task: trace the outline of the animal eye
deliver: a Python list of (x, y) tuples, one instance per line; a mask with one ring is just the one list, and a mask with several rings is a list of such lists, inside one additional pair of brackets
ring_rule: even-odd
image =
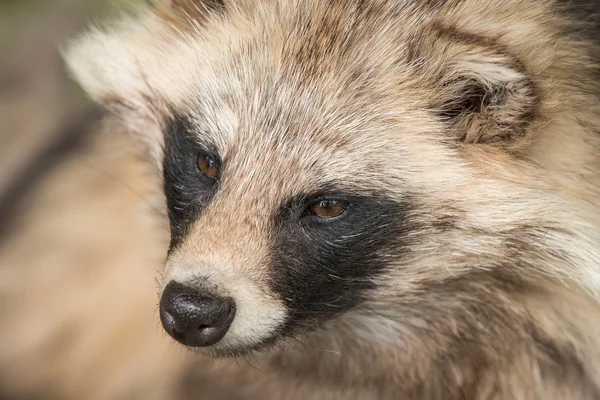
[(219, 167), (217, 161), (211, 156), (201, 152), (198, 156), (197, 163), (198, 168), (202, 173), (208, 177), (213, 178), (217, 178), (219, 173)]
[(331, 218), (336, 217), (342, 214), (348, 206), (347, 202), (335, 200), (321, 200), (309, 206), (309, 211), (313, 214), (325, 218)]

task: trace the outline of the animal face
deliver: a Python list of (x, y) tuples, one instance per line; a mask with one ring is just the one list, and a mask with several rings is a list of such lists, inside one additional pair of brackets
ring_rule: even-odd
[[(343, 127), (319, 127), (320, 132), (307, 135), (301, 123), (285, 122), (288, 117), (314, 123), (328, 116), (317, 108), (303, 118), (298, 114), (307, 111), (287, 109), (278, 121), (260, 121), (270, 115), (242, 117), (252, 124), (226, 133), (197, 119), (203, 112), (194, 111), (174, 118), (166, 136), (163, 171), (172, 235), (170, 254), (163, 283), (176, 282), (212, 296), (234, 298), (236, 312), (226, 336), (213, 347), (225, 346), (226, 351), (242, 352), (269, 344), (280, 336), (317, 328), (319, 324), (356, 306), (377, 285), (376, 280), (410, 243), (411, 205), (408, 194), (391, 190), (392, 182), (386, 187), (382, 172), (388, 167), (380, 159), (388, 147), (383, 139), (372, 135), (373, 149), (360, 144), (365, 138), (361, 131), (339, 132)], [(267, 128), (269, 124), (287, 124), (275, 130)], [(178, 304), (163, 304), (168, 310), (175, 310)]]
[[(524, 46), (534, 47), (546, 35), (541, 24), (550, 1), (532, 12), (515, 0), (492, 11), (475, 1), (437, 2), (345, 1), (313, 2), (293, 1), (229, 2), (174, 1), (169, 8), (140, 12), (134, 25), (124, 24), (88, 35), (68, 51), (72, 70), (94, 98), (113, 109), (147, 146), (162, 172), (173, 241), (161, 282), (161, 318), (167, 331), (180, 342), (216, 355), (236, 355), (256, 350), (288, 338), (327, 328), (331, 322), (355, 312), (393, 310), (398, 319), (422, 309), (440, 309), (436, 295), (458, 299), (469, 289), (456, 284), (458, 277), (483, 274), (497, 288), (522, 285), (536, 273), (497, 268), (516, 254), (524, 264), (531, 263), (551, 225), (543, 220), (555, 207), (533, 165), (519, 155), (542, 124), (550, 102), (542, 83), (529, 72), (552, 64), (548, 58), (520, 59)], [(528, 29), (518, 17), (504, 22), (504, 10), (520, 13), (534, 26), (528, 44), (516, 39)], [(470, 26), (459, 16), (479, 15)], [(504, 23), (503, 37), (494, 29)]]

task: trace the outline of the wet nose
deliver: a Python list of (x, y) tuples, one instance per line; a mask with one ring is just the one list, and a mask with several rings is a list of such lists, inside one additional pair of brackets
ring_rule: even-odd
[(163, 326), (167, 333), (182, 344), (192, 347), (204, 347), (213, 345), (220, 341), (226, 334), (234, 318), (236, 309), (234, 299), (227, 297), (219, 297), (207, 294), (175, 282), (171, 281), (165, 288), (160, 301), (160, 318)]

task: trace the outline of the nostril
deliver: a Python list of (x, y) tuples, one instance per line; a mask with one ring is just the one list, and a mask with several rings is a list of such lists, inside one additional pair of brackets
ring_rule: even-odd
[(214, 296), (198, 291), (175, 282), (170, 282), (164, 290), (160, 303), (160, 317), (166, 332), (176, 340), (188, 346), (196, 347), (211, 346), (221, 340), (227, 332), (235, 315), (235, 303), (233, 299)]

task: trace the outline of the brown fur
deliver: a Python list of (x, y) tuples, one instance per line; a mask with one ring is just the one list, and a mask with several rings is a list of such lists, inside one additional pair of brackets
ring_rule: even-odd
[[(254, 343), (279, 324), (286, 310), (280, 297), (269, 286), (269, 251), (273, 241), (270, 216), (291, 196), (339, 181), (365, 192), (380, 191), (408, 205), (401, 249), (388, 255), (388, 265), (362, 303), (313, 330), (276, 338), (276, 346), (249, 356), (247, 369), (230, 360), (201, 376), (190, 398), (221, 398), (228, 390), (241, 398), (382, 399), (597, 399), (600, 395), (600, 134), (594, 43), (584, 36), (587, 27), (552, 0), (355, 1), (262, 1), (227, 2), (175, 1), (158, 12), (142, 10), (137, 17), (80, 39), (67, 53), (72, 72), (94, 99), (114, 109), (123, 124), (144, 141), (160, 167), (164, 132), (174, 114), (187, 114), (199, 141), (211, 139), (228, 162), (217, 197), (195, 223), (182, 245), (170, 256), (159, 284), (160, 291), (171, 279), (208, 280), (219, 291), (237, 297), (238, 315), (217, 353)], [(172, 363), (147, 374), (169, 378), (181, 372)]]

